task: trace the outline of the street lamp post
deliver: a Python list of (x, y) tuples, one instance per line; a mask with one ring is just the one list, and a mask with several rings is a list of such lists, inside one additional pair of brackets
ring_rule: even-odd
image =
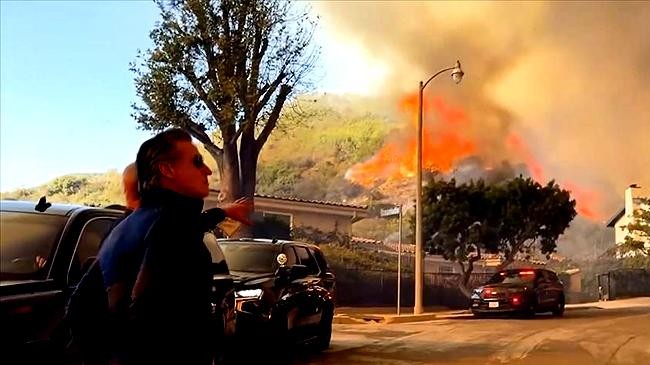
[(427, 85), (437, 76), (445, 72), (450, 71), (453, 80), (458, 84), (464, 75), (459, 61), (452, 67), (442, 69), (432, 76), (425, 82), (420, 81), (419, 86), (418, 118), (417, 131), (416, 160), (417, 158), (416, 175), (416, 221), (415, 244), (415, 289), (414, 314), (421, 314), (423, 310), (424, 258), (422, 234), (422, 151), (423, 129), (423, 92)]

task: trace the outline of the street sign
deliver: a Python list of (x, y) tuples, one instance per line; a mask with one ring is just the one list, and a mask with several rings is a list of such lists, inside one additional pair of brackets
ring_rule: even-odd
[(396, 207), (392, 208), (386, 209), (381, 209), (380, 212), (380, 216), (383, 217), (395, 216), (399, 215), (400, 211), (400, 207)]

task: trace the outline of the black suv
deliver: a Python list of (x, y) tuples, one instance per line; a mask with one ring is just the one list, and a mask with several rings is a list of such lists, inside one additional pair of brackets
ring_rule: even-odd
[(562, 316), (565, 308), (565, 299), (563, 285), (554, 272), (543, 269), (511, 269), (497, 272), (485, 285), (473, 290), (471, 298), (471, 309), (474, 315), (479, 316), (492, 313), (520, 313), (530, 315), (543, 312), (551, 312), (557, 316)]
[[(45, 203), (44, 199), (40, 203), (9, 201), (0, 201), (0, 345), (10, 363), (62, 363), (73, 359), (67, 347), (70, 337), (63, 321), (64, 312), (69, 296), (75, 288), (83, 274), (94, 261), (103, 238), (124, 215), (122, 210)], [(213, 306), (218, 325), (217, 334), (234, 332), (234, 295), (232, 279), (228, 274), (221, 252), (215, 241), (206, 240), (206, 244), (212, 253), (215, 271)]]
[(231, 273), (235, 280), (237, 319), (237, 333), (247, 337), (251, 335), (264, 335), (282, 344), (309, 343), (322, 350), (330, 346), (334, 308), (335, 278), (318, 246), (298, 242), (255, 239), (224, 239), (219, 241)]
[(93, 261), (103, 238), (123, 215), (123, 211), (69, 205), (49, 204), (44, 201), (39, 204), (30, 202), (4, 201), (0, 202), (0, 324), (0, 342), (5, 351), (12, 354), (7, 357), (16, 363), (34, 363), (43, 360), (60, 363), (69, 337), (62, 321), (67, 300), (79, 281), (84, 271)]

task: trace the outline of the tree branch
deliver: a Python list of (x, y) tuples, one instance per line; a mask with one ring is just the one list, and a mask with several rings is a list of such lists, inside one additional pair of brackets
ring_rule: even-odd
[(261, 100), (258, 96), (258, 100), (253, 110), (253, 115), (256, 119), (259, 114), (264, 106), (268, 103), (270, 99), (282, 82), (286, 76), (283, 69), (278, 75), (274, 81), (270, 84), (265, 85), (261, 90)]
[(230, 140), (229, 143), (234, 144), (241, 135), (243, 132), (245, 128), (249, 123), (244, 123), (243, 118), (241, 120), (240, 118), (239, 124), (240, 126)]
[(283, 105), (292, 89), (289, 85), (283, 84), (280, 88), (279, 93), (275, 101), (275, 104), (266, 124), (260, 134), (256, 140), (256, 144), (255, 148), (257, 153), (258, 153), (266, 142), (269, 136), (277, 124)]
[(219, 114), (219, 110), (215, 104), (210, 100), (206, 92), (200, 84), (194, 72), (187, 68), (183, 68), (179, 71), (183, 74), (193, 87), (196, 92), (199, 96), (217, 122), (218, 124), (220, 121)]
[(186, 117), (184, 123), (184, 129), (202, 143), (208, 151), (215, 154), (215, 156), (219, 156), (223, 154), (223, 150), (217, 146), (205, 132), (197, 122), (191, 121), (189, 117)]

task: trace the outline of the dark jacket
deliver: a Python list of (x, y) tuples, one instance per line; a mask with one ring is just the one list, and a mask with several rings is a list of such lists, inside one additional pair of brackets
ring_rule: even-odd
[(214, 333), (210, 326), (212, 321), (210, 296), (212, 287), (211, 255), (203, 243), (204, 231), (225, 218), (223, 211), (217, 209), (202, 215), (203, 200), (191, 199), (170, 191), (160, 189), (143, 195), (141, 206), (116, 226), (103, 243), (98, 258), (106, 288), (120, 283), (125, 286), (130, 297), (126, 296), (118, 314), (126, 320), (122, 330), (124, 345), (119, 351), (124, 362), (135, 363), (161, 363), (210, 364)]

